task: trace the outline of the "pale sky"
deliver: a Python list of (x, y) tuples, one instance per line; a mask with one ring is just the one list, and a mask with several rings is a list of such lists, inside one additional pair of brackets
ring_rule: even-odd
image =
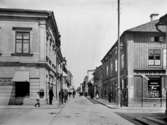
[[(0, 0), (0, 7), (11, 8), (39, 9), (43, 9), (50, 10), (54, 11), (59, 30), (61, 35), (62, 49), (63, 56), (65, 56), (67, 60), (67, 67), (72, 73), (74, 77), (73, 81), (75, 86), (78, 86), (83, 80), (87, 70), (90, 69), (94, 69), (101, 64), (101, 60), (112, 46), (117, 39), (117, 0)], [(150, 21), (149, 15), (152, 13), (159, 13), (161, 16), (167, 13), (167, 0), (121, 0), (121, 32), (122, 32), (128, 29), (147, 22)]]

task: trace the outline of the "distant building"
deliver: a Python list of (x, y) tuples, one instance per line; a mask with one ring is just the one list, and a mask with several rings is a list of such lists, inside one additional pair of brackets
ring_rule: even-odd
[[(120, 59), (121, 59), (120, 63), (121, 81), (120, 85), (121, 91), (121, 105), (124, 106), (163, 106), (165, 98), (166, 78), (166, 49), (165, 36), (164, 27), (161, 27), (163, 32), (158, 32), (155, 26), (158, 22), (158, 20), (154, 20), (147, 23), (125, 31), (121, 36), (120, 41), (121, 39), (121, 52)], [(112, 94), (112, 102), (118, 103), (118, 91), (117, 74), (118, 70), (117, 65), (118, 65), (117, 54), (117, 41), (104, 57), (102, 60), (102, 66), (104, 70), (103, 85), (103, 96), (107, 98), (110, 90)]]
[(60, 47), (61, 43), (60, 41), (60, 37), (53, 11), (38, 10), (18, 9), (2, 9), (1, 7), (0, 12), (0, 72), (0, 104), (34, 104), (34, 96), (36, 92), (40, 91), (41, 99), (41, 103), (48, 103), (48, 91), (50, 87), (52, 87), (56, 96), (60, 87), (61, 81), (58, 77), (62, 74), (57, 70), (62, 68), (61, 66), (63, 59)]
[(103, 89), (103, 76), (104, 74), (102, 65), (100, 65), (100, 66), (96, 68), (93, 75), (94, 75), (94, 87), (95, 91), (94, 89), (95, 95), (98, 93), (99, 95), (99, 97), (103, 98), (103, 93), (102, 95)]

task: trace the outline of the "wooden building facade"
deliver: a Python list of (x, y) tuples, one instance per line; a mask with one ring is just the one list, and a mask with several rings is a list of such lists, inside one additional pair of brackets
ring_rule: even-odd
[[(154, 20), (147, 23), (125, 31), (121, 36), (121, 52), (120, 56), (121, 62), (120, 64), (121, 80), (120, 86), (121, 90), (121, 105), (124, 106), (163, 106), (165, 98), (165, 88), (167, 87), (166, 80), (166, 53), (165, 32), (158, 32), (155, 26), (158, 22), (158, 20)], [(102, 65), (105, 70), (105, 74), (103, 78), (103, 93), (104, 97), (108, 98), (110, 92), (112, 98), (112, 102), (117, 103), (118, 101), (118, 95), (117, 72), (118, 69), (117, 66), (118, 61), (117, 60), (117, 41), (112, 48), (107, 53), (102, 60)]]

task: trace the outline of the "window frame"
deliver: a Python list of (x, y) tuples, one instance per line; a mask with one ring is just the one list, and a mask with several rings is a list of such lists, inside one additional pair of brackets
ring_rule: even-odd
[[(26, 54), (30, 54), (30, 32), (28, 31), (15, 31), (15, 53), (18, 54), (24, 54), (22, 55)], [(18, 47), (17, 49), (17, 44), (19, 44), (18, 40), (21, 40), (21, 52), (19, 52), (17, 51)], [(28, 45), (28, 52), (24, 52), (24, 47), (27, 43)], [(25, 33), (26, 34), (28, 34), (28, 39), (26, 38), (24, 38)], [(18, 34), (21, 34), (21, 38), (20, 39), (18, 38), (17, 37)], [(27, 40), (29, 42), (24, 42)]]
[[(148, 52), (148, 66), (161, 66), (161, 62), (162, 64), (161, 60), (162, 56), (161, 58), (161, 49), (149, 49)], [(156, 65), (156, 61), (159, 61), (158, 65), (157, 63)], [(155, 59), (158, 57), (159, 57), (159, 59)], [(157, 52), (155, 51), (159, 51), (159, 53)], [(152, 52), (151, 53), (151, 51), (152, 51)], [(152, 59), (151, 58), (152, 56)], [(152, 61), (152, 64), (151, 62)]]
[[(33, 56), (33, 54), (31, 52), (31, 33), (32, 27), (12, 27), (13, 32), (14, 30), (13, 35), (13, 39), (14, 43), (13, 46), (14, 50), (13, 51), (15, 52), (11, 53), (11, 56)], [(24, 52), (23, 50), (23, 46), (21, 42), (21, 48), (22, 46), (21, 51), (22, 52), (17, 52), (16, 48), (17, 50), (16, 43), (16, 34), (17, 32), (24, 33), (29, 33), (29, 40), (28, 45), (29, 43), (28, 48), (28, 52)]]

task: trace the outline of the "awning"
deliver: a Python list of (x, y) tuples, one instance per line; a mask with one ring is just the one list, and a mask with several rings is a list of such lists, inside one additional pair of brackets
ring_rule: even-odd
[(16, 71), (12, 80), (12, 81), (17, 82), (29, 82), (29, 72), (25, 71)]

